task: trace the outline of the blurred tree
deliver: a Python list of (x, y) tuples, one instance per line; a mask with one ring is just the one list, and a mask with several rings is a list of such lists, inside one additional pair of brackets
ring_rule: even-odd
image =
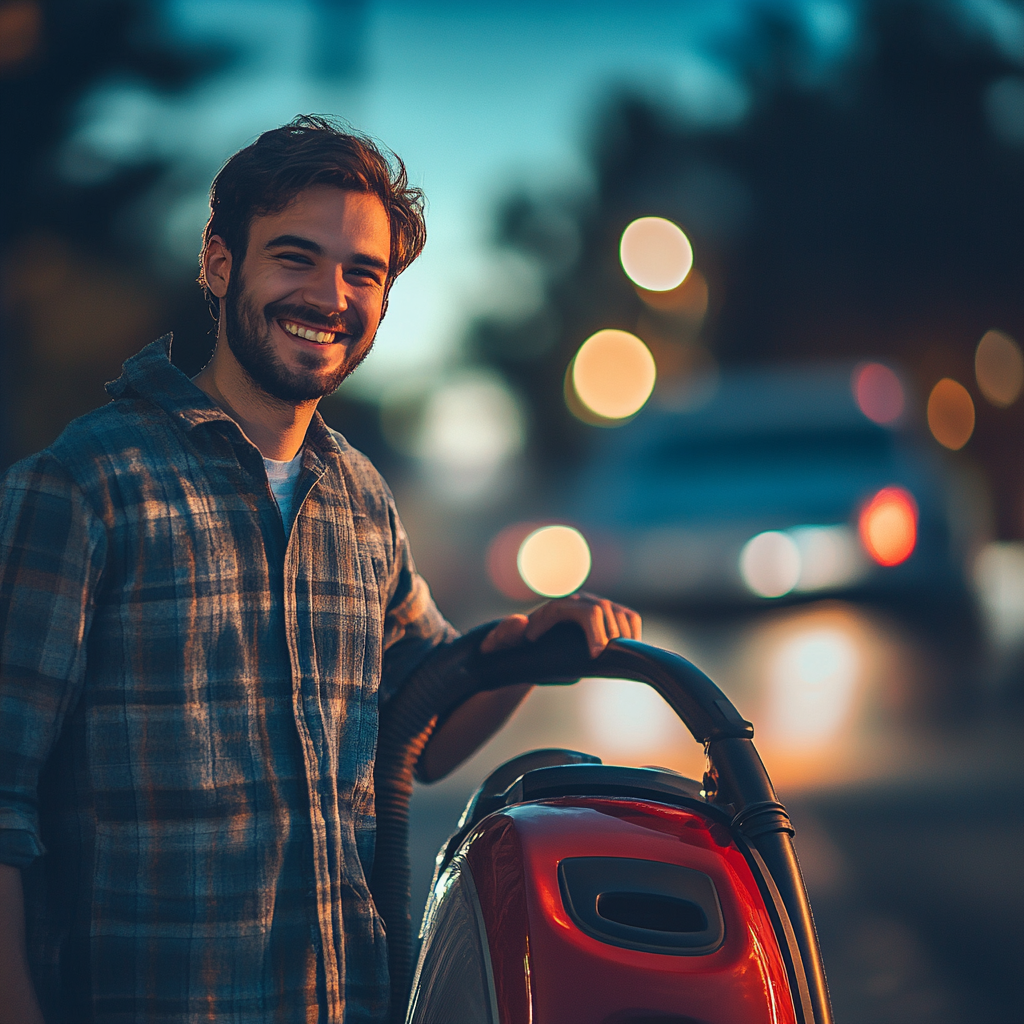
[(69, 419), (105, 401), (102, 383), (116, 375), (121, 361), (162, 328), (165, 308), (176, 302), (144, 271), (149, 242), (124, 229), (124, 215), (163, 175), (167, 166), (159, 159), (105, 165), (68, 146), (82, 99), (96, 86), (115, 79), (159, 92), (185, 89), (226, 59), (223, 53), (173, 48), (161, 38), (154, 5), (143, 0), (53, 0), (47, 3), (18, 0), (0, 5), (0, 112), (7, 142), (0, 149), (0, 272), (3, 305), (0, 317), (0, 467), (50, 442)]
[[(589, 429), (568, 413), (562, 392), (564, 371), (581, 342), (598, 328), (615, 327), (640, 333), (658, 358), (661, 388), (679, 386), (694, 367), (713, 358), (724, 364), (845, 357), (884, 357), (904, 365), (925, 397), (938, 378), (949, 375), (968, 385), (978, 406), (977, 430), (967, 450), (985, 467), (996, 499), (1000, 535), (1024, 536), (1024, 400), (998, 410), (980, 398), (973, 377), (973, 349), (986, 330), (995, 326), (1024, 341), (1024, 76), (990, 40), (971, 33), (952, 6), (919, 0), (876, 0), (863, 8), (862, 39), (850, 58), (824, 81), (808, 75), (806, 55), (793, 24), (766, 15), (742, 63), (753, 101), (745, 119), (728, 129), (690, 126), (647, 100), (625, 95), (613, 103), (600, 125), (593, 156), (597, 192), (591, 202), (514, 195), (499, 214), (497, 241), (534, 259), (544, 268), (547, 286), (545, 306), (519, 321), (482, 321), (470, 338), (474, 356), (497, 365), (526, 395), (533, 417), (532, 449), (543, 465), (554, 471), (582, 455)], [(632, 218), (663, 215), (682, 225), (693, 242), (698, 270), (675, 296), (641, 298), (618, 266), (618, 237)]]

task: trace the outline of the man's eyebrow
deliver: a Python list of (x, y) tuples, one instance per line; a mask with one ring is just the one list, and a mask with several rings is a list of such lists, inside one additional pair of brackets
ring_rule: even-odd
[(288, 234), (284, 234), (275, 237), (266, 243), (265, 249), (269, 249), (281, 247), (291, 247), (303, 249), (317, 255), (323, 255), (323, 248), (317, 243), (309, 239), (299, 236)]
[(381, 271), (386, 274), (389, 270), (389, 263), (377, 256), (364, 253), (354, 253), (351, 262), (364, 266), (372, 267)]

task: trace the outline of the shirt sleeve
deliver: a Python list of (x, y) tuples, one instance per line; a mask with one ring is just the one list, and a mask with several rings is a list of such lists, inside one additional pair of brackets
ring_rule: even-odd
[(406, 533), (392, 503), (391, 508), (395, 554), (392, 595), (386, 609), (384, 627), (384, 652), (379, 701), (381, 706), (396, 693), (404, 681), (429, 652), (441, 644), (450, 642), (460, 634), (445, 620), (434, 602), (427, 584), (416, 570)]
[(38, 778), (66, 719), (78, 699), (85, 671), (85, 643), (92, 616), (93, 598), (106, 554), (106, 529), (62, 464), (45, 452), (14, 465), (0, 481), (0, 863), (23, 867), (44, 852), (39, 831), (37, 797)]

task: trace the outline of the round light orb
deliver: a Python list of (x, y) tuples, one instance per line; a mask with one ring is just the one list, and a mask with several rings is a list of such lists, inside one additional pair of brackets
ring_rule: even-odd
[(533, 592), (545, 597), (562, 597), (575, 591), (584, 583), (591, 569), (591, 553), (586, 540), (578, 530), (565, 525), (548, 525), (533, 531), (523, 541), (518, 551), (517, 564), (522, 579)]
[(997, 407), (1008, 407), (1014, 403), (1024, 387), (1024, 355), (1016, 341), (1002, 331), (990, 330), (982, 338), (977, 347), (975, 359), (975, 369), (978, 386), (987, 400)]
[(964, 447), (972, 435), (975, 424), (975, 409), (970, 394), (960, 383), (950, 378), (943, 378), (933, 388), (927, 404), (927, 419), (930, 430), (937, 441), (947, 449), (958, 450)]
[(634, 415), (643, 407), (653, 390), (657, 374), (654, 358), (644, 342), (631, 333), (621, 330), (605, 329), (597, 332), (585, 341), (574, 358), (571, 374), (573, 389), (583, 405), (599, 417), (611, 420), (624, 419)]
[(858, 364), (853, 373), (852, 386), (855, 399), (860, 410), (869, 419), (876, 423), (884, 425), (895, 423), (901, 416), (904, 410), (905, 398), (902, 383), (894, 371), (883, 364), (877, 363)]
[(688, 275), (693, 264), (692, 246), (683, 231), (673, 222), (661, 217), (644, 217), (633, 221), (624, 231), (620, 243), (620, 259), (627, 276), (638, 286), (650, 291), (667, 291), (678, 287)]
[(756, 595), (767, 598), (779, 597), (790, 592), (797, 584), (800, 578), (802, 565), (800, 552), (796, 543), (788, 534), (777, 531), (769, 531), (754, 536), (744, 546), (740, 555), (739, 566), (741, 575), (748, 588)]
[(916, 545), (917, 536), (918, 508), (913, 495), (903, 487), (891, 486), (882, 489), (865, 505), (860, 514), (858, 525), (861, 541), (869, 555), (881, 566), (896, 566), (910, 557)]

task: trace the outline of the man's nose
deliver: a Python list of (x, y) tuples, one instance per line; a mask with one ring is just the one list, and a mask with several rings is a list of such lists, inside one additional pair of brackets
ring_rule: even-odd
[(332, 267), (327, 267), (310, 282), (305, 294), (306, 301), (326, 315), (344, 312), (348, 306), (348, 286), (345, 280), (343, 266), (339, 264)]

